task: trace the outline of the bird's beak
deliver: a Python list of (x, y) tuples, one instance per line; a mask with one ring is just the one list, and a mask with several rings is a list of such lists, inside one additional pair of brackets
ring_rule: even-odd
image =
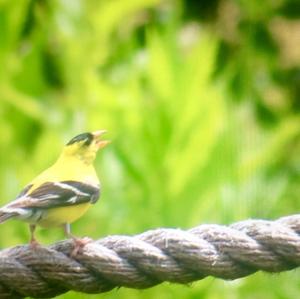
[(100, 139), (102, 135), (106, 133), (108, 131), (104, 130), (100, 130), (98, 131), (92, 132), (92, 136), (93, 135), (96, 142), (97, 148), (99, 149), (103, 148), (111, 142), (108, 140), (102, 140)]

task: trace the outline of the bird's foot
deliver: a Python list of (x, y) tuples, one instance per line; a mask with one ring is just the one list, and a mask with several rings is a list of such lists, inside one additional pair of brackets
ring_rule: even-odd
[(92, 239), (88, 237), (79, 238), (73, 237), (74, 248), (71, 253), (71, 256), (74, 257), (81, 251), (83, 247), (89, 243), (93, 242), (93, 239)]
[(38, 248), (40, 245), (40, 243), (35, 239), (31, 239), (29, 244), (30, 248), (34, 250)]

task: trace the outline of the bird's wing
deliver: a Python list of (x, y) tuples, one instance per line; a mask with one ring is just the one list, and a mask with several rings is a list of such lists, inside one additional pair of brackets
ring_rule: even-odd
[(93, 185), (86, 183), (74, 181), (64, 181), (60, 182), (47, 182), (32, 190), (28, 187), (25, 187), (24, 192), (22, 192), (16, 200), (9, 204), (9, 208), (38, 208), (45, 209), (49, 208), (62, 207), (74, 205), (85, 203), (94, 203), (98, 200), (100, 193), (100, 189), (98, 185)]
[(34, 184), (29, 184), (23, 188), (19, 194), (18, 193), (17, 199), (25, 195), (26, 195), (33, 185)]

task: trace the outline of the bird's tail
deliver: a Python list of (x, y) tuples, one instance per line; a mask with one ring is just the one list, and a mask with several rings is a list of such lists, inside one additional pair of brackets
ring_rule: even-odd
[(18, 213), (14, 212), (7, 212), (0, 209), (0, 223), (2, 223), (9, 219), (14, 217), (18, 215)]

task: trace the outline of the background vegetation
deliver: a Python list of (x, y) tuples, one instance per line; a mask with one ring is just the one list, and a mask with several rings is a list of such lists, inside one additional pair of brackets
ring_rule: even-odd
[[(224, 0), (202, 1), (134, 0), (69, 0), (22, 0), (16, 1), (0, 0), (0, 159), (1, 205), (13, 199), (21, 188), (39, 172), (54, 161), (64, 143), (79, 132), (107, 128), (112, 144), (99, 155), (96, 164), (103, 186), (102, 200), (73, 226), (74, 233), (98, 238), (111, 234), (134, 234), (152, 228), (165, 226), (187, 228), (202, 223), (229, 223), (247, 218), (274, 218), (299, 212), (300, 170), (300, 37), (299, 2), (291, 0), (264, 1)], [(70, 292), (57, 298), (200, 298), (204, 299), (227, 298), (297, 298), (300, 291), (298, 271), (278, 275), (256, 274), (250, 277), (230, 282), (209, 278), (189, 286), (182, 286), (166, 284), (144, 291), (121, 289), (102, 295), (89, 296)], [(27, 242), (29, 233), (26, 224), (12, 221), (1, 225), (0, 246), (5, 247)], [(54, 229), (38, 231), (38, 239), (46, 244), (63, 238), (62, 231)]]

